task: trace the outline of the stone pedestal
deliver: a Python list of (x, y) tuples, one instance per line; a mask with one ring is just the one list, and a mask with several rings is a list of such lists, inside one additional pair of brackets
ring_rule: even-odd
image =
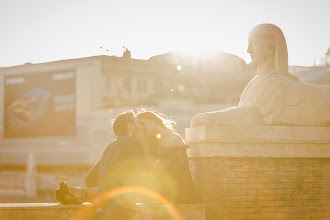
[(60, 220), (58, 219), (65, 220), (69, 219), (80, 220), (91, 220), (93, 215), (92, 204), (86, 203), (82, 205), (64, 205), (53, 203), (0, 203), (0, 220), (13, 220), (11, 219), (19, 220)]
[(186, 141), (191, 147), (188, 153), (190, 160), (190, 166), (194, 180), (201, 190), (206, 204), (206, 219), (330, 219), (330, 127), (297, 127), (243, 126), (212, 126), (210, 127), (199, 127), (186, 129)]

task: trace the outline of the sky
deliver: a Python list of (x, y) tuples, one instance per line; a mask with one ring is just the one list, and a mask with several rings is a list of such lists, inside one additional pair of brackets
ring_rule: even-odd
[(237, 55), (248, 63), (252, 60), (246, 51), (249, 31), (259, 23), (273, 23), (281, 28), (287, 40), (289, 56), (289, 65), (312, 66), (315, 58), (320, 58), (330, 46), (330, 0), (197, 0), (130, 0), (95, 0), (91, 1), (77, 0), (0, 0), (0, 67), (19, 65), (26, 63), (39, 63), (67, 59), (101, 55), (110, 55), (121, 56), (124, 50), (123, 45), (131, 51), (133, 59), (147, 59), (152, 56), (175, 50), (194, 52), (209, 50), (221, 51)]

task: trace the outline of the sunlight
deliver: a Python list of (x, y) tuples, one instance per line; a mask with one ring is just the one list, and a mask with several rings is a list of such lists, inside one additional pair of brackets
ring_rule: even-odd
[[(151, 189), (143, 187), (137, 186), (123, 186), (125, 187), (120, 187), (110, 190), (98, 195), (96, 199), (98, 202), (98, 208), (102, 208), (106, 206), (107, 202), (114, 199), (118, 202), (119, 201), (115, 199), (119, 199), (123, 196), (135, 197), (140, 196), (140, 198), (144, 197), (153, 200), (159, 204), (163, 205), (167, 212), (166, 216), (174, 220), (183, 220), (184, 218), (179, 210), (165, 197), (159, 193)], [(69, 218), (73, 220), (82, 218), (88, 212), (88, 208), (82, 206)], [(139, 203), (134, 204), (139, 206), (144, 203)]]

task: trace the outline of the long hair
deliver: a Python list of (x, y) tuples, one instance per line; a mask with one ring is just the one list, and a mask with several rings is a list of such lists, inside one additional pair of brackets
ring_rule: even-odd
[(167, 118), (163, 113), (157, 112), (153, 110), (145, 110), (143, 109), (135, 116), (139, 119), (148, 119), (153, 121), (157, 124), (163, 128), (165, 128), (173, 132), (175, 131), (174, 128), (175, 125), (176, 127), (176, 123), (173, 121)]
[(298, 78), (292, 74), (288, 72), (288, 57), (287, 46), (285, 38), (283, 33), (280, 28), (275, 25), (271, 24), (260, 24), (256, 26), (250, 31), (250, 36), (251, 34), (257, 37), (257, 40), (264, 40), (265, 42), (272, 43), (275, 45), (274, 63), (274, 67), (278, 72), (278, 73), (289, 77), (295, 80), (298, 80)]

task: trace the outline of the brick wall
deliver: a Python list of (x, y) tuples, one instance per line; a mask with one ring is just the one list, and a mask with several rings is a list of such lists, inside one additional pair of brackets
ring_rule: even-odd
[(207, 219), (229, 219), (227, 220), (249, 219), (330, 219), (330, 158), (284, 158), (262, 157), (210, 157), (208, 158), (190, 158), (190, 162), (191, 170), (197, 185), (201, 189), (204, 199), (207, 204), (206, 215)]

